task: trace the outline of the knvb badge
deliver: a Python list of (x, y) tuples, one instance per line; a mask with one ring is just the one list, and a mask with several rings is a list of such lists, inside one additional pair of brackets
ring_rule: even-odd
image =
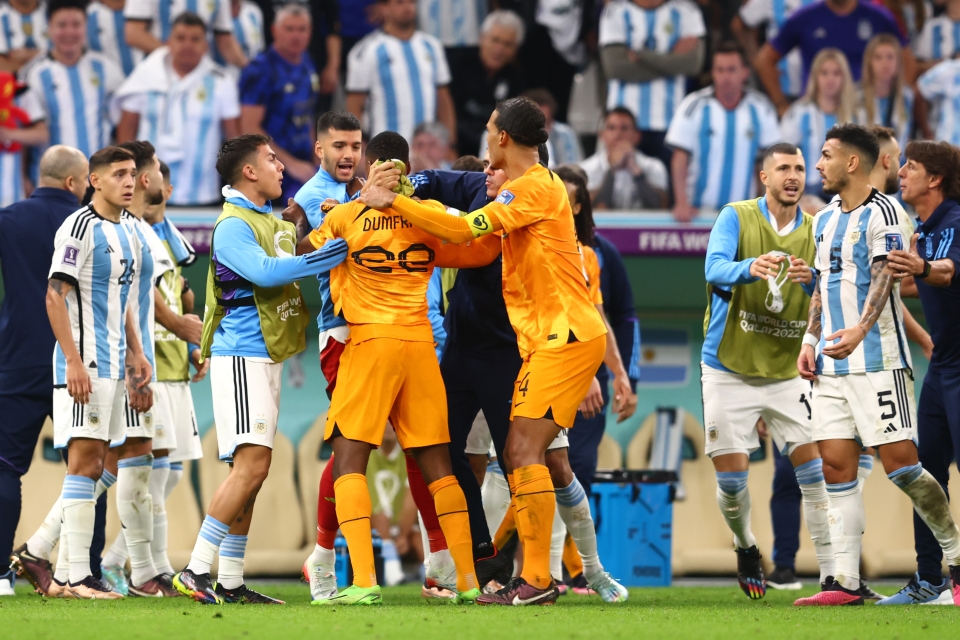
[(62, 260), (62, 263), (65, 264), (76, 267), (77, 263), (77, 258), (79, 251), (78, 247), (67, 246), (65, 248)]
[(511, 191), (507, 190), (503, 190), (496, 199), (496, 202), (506, 205), (508, 205), (515, 199), (515, 195)]

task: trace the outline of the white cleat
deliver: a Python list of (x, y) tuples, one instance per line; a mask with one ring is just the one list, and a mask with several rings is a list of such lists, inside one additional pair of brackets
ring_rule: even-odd
[(452, 602), (457, 599), (457, 576), (456, 567), (448, 549), (429, 554), (426, 564), (425, 577), (421, 592), (422, 597), (429, 599)]
[(589, 588), (599, 594), (604, 602), (611, 603), (616, 603), (625, 602), (629, 596), (628, 590), (611, 577), (609, 573), (601, 571), (587, 578)]
[(945, 605), (949, 606), (953, 606), (955, 605), (952, 593), (950, 588), (946, 588), (934, 601), (919, 603), (923, 606)]
[(124, 599), (123, 595), (112, 590), (109, 585), (88, 575), (84, 580), (75, 584), (71, 583), (67, 584), (66, 591), (63, 597), (67, 598), (86, 599)]
[(310, 585), (311, 598), (313, 601), (322, 600), (328, 600), (338, 594), (337, 585), (337, 581), (335, 572), (329, 571), (319, 563), (313, 561), (313, 554), (305, 562), (302, 568), (304, 578)]

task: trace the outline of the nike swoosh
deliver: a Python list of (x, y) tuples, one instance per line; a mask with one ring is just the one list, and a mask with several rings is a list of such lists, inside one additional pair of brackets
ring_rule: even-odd
[(524, 600), (519, 598), (519, 596), (515, 596), (512, 602), (513, 606), (520, 606), (530, 604), (544, 598), (549, 594), (549, 590), (543, 593), (532, 598)]
[(519, 402), (514, 405), (516, 407), (518, 407), (525, 403), (526, 402)]

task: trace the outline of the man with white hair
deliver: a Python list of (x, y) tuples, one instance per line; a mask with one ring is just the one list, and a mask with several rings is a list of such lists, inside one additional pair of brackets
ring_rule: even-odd
[(441, 123), (435, 122), (424, 122), (416, 127), (410, 147), (411, 157), (411, 171), (416, 172), (432, 169), (448, 170), (451, 166), (450, 160), (451, 148), (449, 144), (449, 133)]

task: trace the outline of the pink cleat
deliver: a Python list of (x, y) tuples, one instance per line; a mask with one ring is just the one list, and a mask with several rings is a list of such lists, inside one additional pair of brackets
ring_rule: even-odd
[(952, 591), (953, 601), (955, 606), (960, 606), (960, 565), (953, 565), (949, 567), (949, 572), (952, 583)]
[(831, 576), (822, 584), (822, 591), (812, 596), (798, 599), (794, 603), (795, 606), (855, 606), (864, 604), (864, 597), (858, 592), (845, 589), (837, 582)]

